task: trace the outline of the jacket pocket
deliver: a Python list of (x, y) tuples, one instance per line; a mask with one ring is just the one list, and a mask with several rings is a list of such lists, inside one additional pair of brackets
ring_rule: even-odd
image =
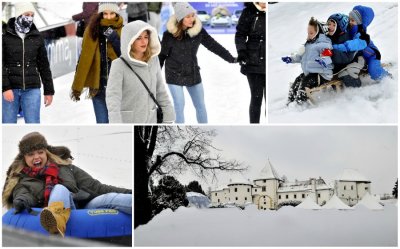
[(261, 43), (257, 42), (248, 42), (247, 45), (247, 50), (248, 58), (247, 65), (260, 65), (261, 63)]

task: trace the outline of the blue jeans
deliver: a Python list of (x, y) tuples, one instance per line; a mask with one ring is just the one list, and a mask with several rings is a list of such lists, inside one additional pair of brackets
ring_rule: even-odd
[(34, 88), (25, 90), (19, 89), (12, 89), (14, 96), (14, 101), (11, 102), (5, 101), (4, 96), (2, 98), (2, 123), (17, 123), (17, 115), (19, 111), (19, 107), (21, 106), (24, 116), (25, 123), (40, 123), (40, 116), (41, 96), (41, 92), (40, 88)]
[[(207, 123), (208, 121), (206, 108), (204, 98), (204, 91), (202, 83), (200, 83), (193, 86), (188, 86), (186, 87), (191, 97), (194, 106), (196, 110), (196, 115), (198, 123)], [(167, 83), (172, 96), (174, 103), (174, 107), (176, 115), (175, 123), (185, 123), (184, 114), (184, 110), (185, 102), (183, 90), (183, 86)]]
[(108, 114), (108, 110), (106, 104), (105, 93), (106, 95), (105, 89), (101, 90), (100, 90), (97, 95), (92, 98), (93, 105), (95, 113), (97, 123), (109, 123)]
[[(115, 209), (128, 214), (132, 214), (132, 194), (111, 193), (107, 193), (99, 196), (91, 200), (84, 208), (90, 209), (103, 208)], [(56, 184), (51, 192), (49, 199), (49, 206), (53, 202), (63, 201), (64, 205), (64, 208), (76, 209), (75, 205), (73, 201), (72, 196), (69, 190), (64, 186), (60, 184)]]

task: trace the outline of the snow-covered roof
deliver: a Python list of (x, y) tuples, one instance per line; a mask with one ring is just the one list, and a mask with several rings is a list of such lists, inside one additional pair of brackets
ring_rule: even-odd
[(354, 209), (354, 208), (349, 206), (344, 203), (335, 195), (333, 195), (329, 201), (323, 206), (321, 207), (324, 209), (342, 209), (340, 210), (347, 209)]
[(359, 208), (361, 206), (367, 207), (368, 209), (375, 210), (383, 210), (383, 208), (381, 204), (379, 204), (379, 202), (367, 192), (364, 196), (361, 201), (358, 202), (355, 206), (355, 208)]
[(228, 184), (226, 185), (228, 186), (237, 184), (244, 185), (242, 184), (247, 185), (251, 185), (251, 186), (253, 185), (251, 181), (249, 180), (251, 179), (247, 179), (243, 176), (235, 176), (230, 179)]
[(312, 199), (311, 195), (308, 195), (304, 201), (302, 201), (302, 203), (296, 206), (296, 208), (309, 209), (314, 209), (314, 210), (318, 209), (322, 209), (319, 205), (315, 203), (316, 202)]
[(369, 182), (371, 181), (361, 174), (355, 169), (344, 169), (341, 175), (337, 176), (336, 179), (336, 180), (343, 181)]
[(197, 196), (198, 197), (204, 197), (206, 196), (202, 194), (197, 192), (186, 192), (186, 196), (189, 197)]
[(255, 180), (264, 179), (275, 179), (282, 180), (275, 169), (272, 165), (269, 159), (268, 160), (265, 166), (261, 171), (258, 178)]
[[(281, 183), (279, 188), (277, 192), (281, 193), (284, 192), (293, 192), (308, 191), (312, 190), (312, 185), (311, 179), (309, 180), (303, 181), (291, 182)], [(333, 189), (329, 186), (328, 186), (322, 178), (318, 178), (320, 179), (316, 179), (316, 189), (319, 190), (325, 190)]]

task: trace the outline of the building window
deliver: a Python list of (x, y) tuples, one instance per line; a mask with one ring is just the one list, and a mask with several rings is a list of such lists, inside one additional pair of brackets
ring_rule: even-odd
[(281, 195), (279, 195), (278, 198), (281, 199)]
[(289, 195), (286, 195), (286, 199), (290, 198), (289, 197)]
[(305, 198), (305, 194), (302, 194), (302, 198), (304, 199)]
[(247, 192), (250, 192), (250, 188), (249, 189), (248, 187)]
[(217, 193), (215, 193), (215, 196), (217, 196)]
[(368, 187), (365, 187), (365, 190), (368, 190)]
[(353, 186), (351, 186), (351, 190), (353, 190)]
[(255, 189), (255, 192), (257, 192), (257, 189)]
[(235, 197), (235, 200), (238, 200), (238, 197)]
[(245, 200), (247, 200), (247, 197), (245, 197)]
[(264, 202), (264, 205), (266, 205), (266, 202)]
[(344, 190), (346, 190), (346, 186), (344, 186)]
[(322, 197), (320, 196), (322, 195), (318, 194), (318, 198)]
[(263, 183), (266, 183), (266, 180), (263, 180)]
[(266, 191), (266, 187), (264, 185), (262, 188), (263, 193), (264, 192)]
[(295, 195), (297, 194), (294, 194), (294, 198), (295, 200), (297, 196)]
[(237, 188), (235, 188), (235, 192), (237, 192)]
[(220, 199), (218, 199), (218, 204), (220, 201)]

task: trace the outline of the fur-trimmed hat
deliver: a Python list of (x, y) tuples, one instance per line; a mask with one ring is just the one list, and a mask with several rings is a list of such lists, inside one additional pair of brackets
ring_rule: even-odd
[(14, 4), (15, 8), (15, 17), (17, 17), (21, 15), (26, 12), (36, 12), (35, 8), (31, 2), (18, 2)]
[(38, 132), (32, 132), (27, 134), (23, 137), (19, 143), (19, 151), (21, 155), (25, 155), (33, 151), (43, 149), (47, 149), (48, 145), (47, 141), (43, 135)]
[(176, 2), (173, 6), (175, 14), (175, 16), (178, 22), (179, 22), (186, 16), (192, 13), (196, 13), (197, 12), (189, 3), (185, 2)]
[(118, 13), (119, 9), (119, 7), (116, 2), (99, 2), (98, 10), (98, 14), (99, 13), (103, 12), (107, 10), (117, 13)]

